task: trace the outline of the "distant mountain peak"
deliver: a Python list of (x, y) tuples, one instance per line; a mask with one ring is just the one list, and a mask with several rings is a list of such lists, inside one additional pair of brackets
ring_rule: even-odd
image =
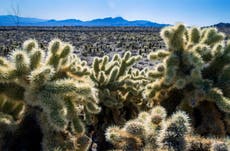
[(219, 28), (224, 28), (228, 27), (229, 28), (230, 27), (230, 23), (225, 23), (221, 22), (219, 23), (211, 26), (213, 26)]
[(115, 17), (112, 19), (121, 20), (125, 20), (125, 21), (127, 20), (122, 17), (118, 16), (119, 17)]

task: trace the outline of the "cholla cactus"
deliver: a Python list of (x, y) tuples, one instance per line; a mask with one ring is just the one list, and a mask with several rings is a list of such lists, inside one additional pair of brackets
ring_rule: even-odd
[(99, 101), (102, 108), (102, 112), (97, 115), (98, 123), (95, 127), (96, 131), (97, 131), (95, 135), (99, 135), (97, 140), (103, 140), (100, 142), (98, 142), (99, 150), (103, 150), (103, 145), (101, 145), (104, 141), (104, 136), (102, 135), (105, 130), (109, 125), (114, 124), (123, 124), (126, 120), (136, 116), (141, 108), (146, 106), (146, 102), (142, 95), (146, 81), (145, 70), (147, 69), (140, 70), (132, 67), (139, 59), (140, 61), (140, 56), (132, 56), (131, 52), (127, 52), (122, 56), (115, 54), (111, 59), (108, 55), (101, 58), (96, 57), (94, 60), (92, 65), (91, 78), (95, 83), (95, 85), (99, 91)]
[(0, 135), (0, 148), (2, 149), (4, 146), (5, 139), (11, 136), (8, 136), (15, 132), (18, 127), (18, 125), (17, 121), (21, 119), (20, 118), (24, 110), (24, 104), (21, 102), (15, 102), (14, 100), (10, 100), (10, 99), (3, 95), (0, 95), (0, 130), (1, 128)]
[(16, 102), (17, 103), (9, 101), (8, 99), (3, 96), (0, 96), (0, 130), (1, 128), (0, 135), (0, 148), (3, 148), (5, 144), (3, 143), (7, 137), (7, 135), (9, 135), (13, 133), (18, 127), (17, 123), (18, 117), (22, 112), (23, 110), (23, 104)]
[[(37, 42), (34, 40), (25, 41), (21, 50), (16, 50), (12, 52), (9, 58), (0, 57), (0, 85), (4, 87), (1, 89), (1, 93), (7, 97), (15, 101), (20, 101), (24, 103), (27, 108), (36, 107), (42, 109), (42, 115), (41, 117), (46, 119), (48, 124), (48, 129), (52, 129), (55, 133), (64, 132), (68, 132), (71, 137), (76, 136), (82, 136), (84, 133), (84, 126), (80, 116), (85, 114), (84, 110), (87, 110), (87, 114), (93, 114), (97, 113), (101, 110), (97, 105), (98, 102), (97, 97), (97, 93), (90, 79), (88, 78), (89, 72), (86, 62), (82, 61), (74, 54), (72, 45), (62, 42), (57, 39), (55, 39), (49, 43), (49, 47), (47, 52), (39, 48)], [(43, 144), (47, 147), (50, 144)], [(48, 135), (50, 134), (43, 133), (43, 135)], [(43, 125), (42, 121), (39, 125)]]
[[(202, 138), (198, 136), (193, 136), (191, 132), (190, 123), (188, 116), (183, 112), (179, 111), (175, 113), (168, 119), (166, 119), (166, 112), (164, 108), (160, 106), (156, 106), (149, 112), (143, 112), (139, 114), (138, 118), (127, 122), (123, 128), (118, 127), (116, 126), (112, 126), (107, 129), (105, 135), (107, 140), (113, 144), (116, 149), (125, 150), (130, 150), (163, 151), (161, 150), (170, 151), (182, 151), (203, 150), (208, 151), (221, 149), (225, 149), (228, 147), (224, 140), (206, 139)], [(140, 122), (144, 119), (148, 119), (144, 122)]]
[(154, 70), (148, 72), (148, 77), (153, 81), (146, 86), (145, 94), (150, 101), (157, 103), (171, 100), (175, 102), (174, 109), (177, 104), (181, 103), (182, 110), (183, 109), (193, 108), (199, 106), (201, 102), (208, 101), (211, 103), (215, 103), (222, 112), (226, 113), (230, 112), (229, 86), (230, 78), (229, 74), (230, 52), (230, 42), (224, 41), (225, 36), (214, 28), (206, 28), (202, 29), (196, 28), (187, 28), (183, 25), (179, 24), (180, 25), (165, 28), (161, 31), (161, 35), (166, 45), (166, 49), (150, 53), (148, 57), (152, 60), (159, 60), (162, 62), (156, 66)]
[(0, 95), (0, 112), (2, 112), (4, 114), (8, 114), (9, 116), (13, 116), (12, 117), (15, 121), (19, 119), (19, 118), (22, 114), (24, 110), (24, 104), (21, 102), (16, 102), (13, 100), (8, 99), (6, 96), (2, 95)]
[[(99, 97), (101, 102), (106, 106), (110, 108), (122, 108), (123, 106), (123, 102), (128, 100), (133, 96), (137, 96), (141, 94), (141, 90), (143, 89), (139, 88), (143, 82), (144, 76), (145, 75), (144, 71), (140, 71), (132, 68), (133, 64), (139, 60), (140, 60), (140, 56), (131, 56), (131, 52), (126, 52), (122, 57), (117, 54), (115, 54), (111, 60), (108, 56), (104, 56), (103, 58), (95, 58), (93, 62), (92, 69), (91, 77), (92, 79), (96, 84), (99, 90)], [(136, 100), (132, 100), (135, 101), (139, 101), (140, 104), (141, 102), (140, 98), (136, 97)]]
[(185, 139), (186, 134), (190, 131), (190, 127), (188, 117), (185, 113), (181, 112), (176, 112), (178, 113), (173, 114), (171, 118), (167, 121), (166, 126), (162, 129), (162, 133), (160, 133), (159, 140), (161, 148), (169, 150), (181, 151), (186, 149), (186, 144), (187, 146)]

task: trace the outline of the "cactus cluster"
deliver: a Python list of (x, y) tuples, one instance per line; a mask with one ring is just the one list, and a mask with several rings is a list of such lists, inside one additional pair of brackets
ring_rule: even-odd
[(196, 151), (200, 150), (209, 151), (227, 151), (228, 147), (227, 143), (223, 140), (209, 139), (205, 139), (198, 136), (193, 136), (190, 126), (190, 122), (188, 117), (183, 111), (178, 111), (171, 116), (171, 117), (166, 119), (166, 112), (164, 108), (160, 106), (156, 106), (148, 112), (141, 112), (136, 119), (131, 120), (126, 122), (124, 126), (120, 128), (120, 127), (116, 126), (112, 126), (107, 129), (105, 134), (107, 140), (113, 144), (116, 149), (125, 150), (134, 150), (139, 151), (143, 150), (160, 151), (164, 150), (167, 151)]
[(161, 31), (161, 35), (166, 45), (166, 49), (162, 49), (149, 54), (149, 59), (154, 60), (160, 60), (160, 63), (153, 70), (149, 71), (148, 76), (151, 81), (146, 87), (145, 96), (152, 102), (157, 104), (166, 101), (173, 101), (175, 102), (174, 106), (178, 106), (187, 111), (199, 106), (206, 101), (217, 106), (219, 110), (225, 114), (229, 114), (230, 110), (229, 86), (230, 78), (229, 74), (230, 58), (230, 41), (225, 41), (225, 35), (219, 32), (214, 28), (206, 28), (202, 29), (196, 28), (186, 28), (184, 25), (180, 24), (179, 25), (165, 28)]
[[(16, 103), (12, 105), (16, 106), (18, 102), (22, 102), (27, 109), (35, 107), (41, 109), (41, 114), (39, 117), (41, 127), (58, 134), (53, 135), (52, 139), (59, 135), (59, 132), (69, 133), (69, 137), (83, 136), (85, 129), (82, 120), (85, 115), (84, 109), (88, 111), (87, 114), (94, 114), (100, 112), (100, 107), (98, 107), (97, 91), (94, 87), (92, 82), (89, 77), (89, 70), (85, 62), (80, 60), (73, 52), (73, 46), (70, 44), (62, 42), (57, 39), (55, 39), (49, 43), (48, 51), (41, 50), (35, 40), (31, 39), (24, 42), (22, 49), (13, 51), (9, 57), (0, 57), (0, 76), (1, 94), (8, 99)], [(47, 133), (43, 133), (44, 142), (50, 142), (45, 140)], [(49, 144), (43, 144), (44, 148), (49, 148)], [(4, 107), (8, 104), (4, 103), (1, 103)], [(46, 129), (43, 125), (47, 126)], [(47, 138), (51, 140), (51, 137)]]
[(142, 85), (145, 73), (144, 71), (141, 71), (137, 69), (132, 68), (135, 62), (139, 61), (142, 58), (139, 56), (133, 56), (132, 57), (131, 52), (127, 51), (123, 56), (116, 54), (110, 59), (109, 55), (102, 58), (98, 58), (96, 57), (93, 62), (91, 75), (91, 79), (96, 83), (96, 86), (99, 90), (99, 99), (103, 104), (104, 105), (109, 108), (122, 108), (124, 104), (123, 102), (128, 101), (138, 101), (140, 102), (142, 100), (132, 100), (129, 98), (136, 95), (137, 96), (142, 93), (141, 85)]
[[(97, 131), (94, 135), (101, 135), (110, 124), (124, 124), (126, 120), (136, 116), (140, 110), (146, 106), (147, 101), (143, 98), (142, 93), (144, 89), (144, 86), (147, 81), (145, 75), (146, 69), (140, 70), (132, 66), (142, 58), (139, 56), (134, 56), (128, 51), (122, 55), (115, 54), (111, 57), (107, 56), (100, 58), (96, 57), (93, 62), (91, 70), (91, 74), (90, 76), (92, 80), (95, 84), (95, 86), (98, 90), (99, 96), (99, 104), (103, 110), (96, 116), (97, 121), (94, 127)], [(95, 136), (101, 139), (96, 142), (99, 144), (104, 142), (104, 135), (100, 136)], [(101, 144), (99, 147), (103, 147)]]
[[(22, 48), (14, 50), (9, 56), (0, 58), (0, 150), (12, 150), (12, 145), (23, 137), (27, 126), (37, 130), (42, 134), (39, 144), (42, 150), (49, 151), (55, 150), (70, 151), (74, 150), (83, 151), (89, 150), (90, 146), (97, 146), (97, 150), (107, 150), (112, 143), (114, 148), (121, 150), (192, 151), (200, 150), (209, 151), (228, 151), (226, 140), (218, 139), (204, 138), (194, 135), (193, 131), (203, 135), (225, 136), (230, 133), (230, 42), (226, 40), (224, 35), (213, 28), (188, 28), (180, 24), (176, 26), (164, 28), (161, 32), (161, 36), (167, 48), (150, 53), (148, 58), (159, 63), (155, 67), (140, 69), (134, 66), (142, 57), (134, 56), (128, 51), (123, 54), (114, 54), (113, 56), (95, 57), (92, 66), (88, 66), (86, 61), (82, 61), (75, 53), (72, 45), (55, 39), (49, 43), (47, 51), (41, 49), (36, 40), (30, 39), (24, 42)], [(129, 43), (130, 47), (138, 47), (133, 43)], [(166, 108), (155, 106), (160, 104)], [(146, 46), (143, 51), (148, 52)], [(21, 150), (29, 150), (22, 147)], [(149, 45), (149, 49), (154, 46)], [(169, 116), (167, 118), (166, 109)]]

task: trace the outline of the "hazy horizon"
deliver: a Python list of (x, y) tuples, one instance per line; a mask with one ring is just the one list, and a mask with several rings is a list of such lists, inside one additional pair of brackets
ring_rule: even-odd
[(228, 8), (230, 5), (230, 1), (226, 0), (144, 0), (97, 0), (95, 3), (95, 0), (48, 0), (0, 0), (1, 4), (0, 15), (15, 15), (12, 8), (16, 8), (18, 4), (19, 12), (19, 16), (25, 17), (45, 19), (55, 19), (59, 20), (68, 19), (78, 19), (83, 21), (101, 18), (112, 17), (121, 17), (125, 19), (130, 21), (135, 20), (148, 20), (154, 22), (168, 24), (174, 24), (178, 22), (182, 22), (188, 25), (193, 26), (202, 26), (215, 24), (221, 22), (230, 22), (230, 9)]

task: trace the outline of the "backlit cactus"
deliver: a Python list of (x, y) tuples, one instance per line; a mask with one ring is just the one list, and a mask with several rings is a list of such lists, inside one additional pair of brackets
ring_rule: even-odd
[[(57, 39), (55, 39), (49, 43), (48, 51), (41, 50), (35, 40), (29, 40), (24, 42), (22, 50), (16, 50), (11, 53), (10, 58), (0, 58), (0, 85), (4, 88), (1, 88), (1, 93), (13, 101), (20, 101), (26, 105), (26, 108), (39, 107), (42, 111), (43, 116), (49, 124), (47, 125), (48, 129), (54, 129), (55, 133), (62, 132), (68, 132), (71, 137), (80, 136), (84, 134), (84, 125), (80, 116), (86, 114), (83, 110), (87, 110), (87, 114), (93, 114), (100, 112), (100, 107), (97, 106), (98, 101), (97, 96), (97, 92), (88, 76), (89, 74), (89, 70), (85, 62), (80, 60), (73, 52), (73, 46), (67, 43), (64, 43)], [(42, 144), (47, 147), (50, 144)], [(42, 134), (47, 136), (47, 133)], [(16, 92), (22, 92), (19, 94)], [(41, 126), (44, 123), (40, 123)], [(11, 84), (11, 87), (8, 85)]]
[(166, 49), (153, 52), (149, 54), (149, 59), (154, 60), (159, 60), (161, 63), (156, 66), (153, 70), (149, 71), (148, 76), (152, 82), (147, 85), (145, 91), (145, 96), (152, 102), (157, 104), (160, 102), (174, 101), (174, 108), (180, 103), (180, 108), (186, 110), (198, 107), (203, 102), (207, 101), (211, 103), (215, 103), (222, 112), (226, 114), (230, 112), (229, 84), (230, 80), (229, 72), (230, 58), (230, 42), (224, 41), (225, 35), (219, 32), (214, 28), (206, 28), (202, 29), (196, 28), (186, 28), (184, 25), (180, 24), (179, 25), (165, 28), (161, 31), (161, 35), (166, 45)]
[[(96, 86), (99, 90), (99, 97), (102, 103), (106, 106), (110, 108), (120, 108), (124, 107), (123, 102), (128, 101), (130, 97), (140, 95), (142, 91), (139, 88), (144, 81), (143, 80), (145, 75), (144, 71), (140, 71), (131, 67), (135, 64), (134, 63), (140, 60), (140, 56), (131, 56), (131, 52), (126, 52), (122, 57), (116, 53), (111, 60), (109, 56), (105, 56), (102, 58), (98, 58), (96, 57), (93, 62), (92, 69), (91, 77), (92, 79), (96, 84)], [(142, 100), (138, 100), (138, 97), (135, 98), (137, 99), (132, 101), (140, 101), (140, 104)]]
[[(139, 66), (141, 57), (133, 55), (135, 51), (122, 53), (99, 57), (95, 57), (90, 67), (75, 54), (73, 46), (58, 39), (54, 39), (49, 43), (47, 51), (42, 50), (36, 40), (31, 39), (24, 42), (21, 49), (16, 49), (6, 57), (0, 57), (0, 150), (31, 150), (24, 144), (36, 145), (38, 150), (50, 151), (54, 150), (67, 151), (105, 150), (110, 149), (142, 151), (140, 150), (153, 151), (194, 151), (198, 150), (217, 151), (229, 150), (229, 139), (213, 139), (213, 136), (225, 136), (230, 133), (230, 86), (230, 42), (226, 40), (225, 35), (212, 28), (187, 28), (182, 24), (165, 28), (161, 32), (161, 36), (165, 43), (166, 47), (149, 54), (149, 59), (156, 61), (154, 66), (144, 68)], [(87, 51), (103, 52), (103, 54), (116, 49), (98, 43), (97, 45), (86, 46)], [(125, 39), (120, 39), (119, 48), (135, 49), (142, 47), (135, 43), (130, 43)], [(139, 54), (144, 56), (156, 46), (151, 44), (152, 40), (145, 39), (148, 45), (139, 50)], [(208, 138), (201, 138), (193, 133), (203, 134)], [(101, 48), (95, 49), (98, 44)]]
[[(141, 109), (146, 108), (147, 101), (143, 98), (142, 93), (144, 89), (144, 86), (147, 80), (145, 76), (145, 69), (141, 70), (134, 68), (133, 66), (136, 62), (140, 60), (141, 56), (132, 56), (130, 52), (126, 52), (122, 56), (118, 54), (114, 54), (112, 58), (105, 56), (102, 58), (95, 57), (93, 62), (91, 72), (91, 79), (94, 81), (95, 85), (99, 92), (99, 103), (102, 108), (102, 112), (97, 115), (96, 119), (98, 119), (96, 128), (97, 130), (96, 134), (96, 139), (104, 141), (104, 136), (102, 135), (105, 130), (109, 125), (114, 124), (123, 124), (126, 120), (136, 116)], [(99, 147), (104, 147), (103, 145), (99, 145)], [(103, 150), (103, 148), (99, 148), (99, 150)], [(101, 136), (97, 136), (100, 133)], [(109, 119), (106, 117), (110, 117)], [(99, 128), (101, 131), (99, 132)], [(98, 142), (99, 144), (102, 142)]]
[[(164, 108), (160, 106), (156, 106), (149, 112), (140, 113), (138, 118), (132, 120), (127, 122), (123, 128), (112, 126), (107, 129), (105, 134), (107, 141), (113, 144), (114, 148), (121, 150), (140, 150), (163, 151), (161, 150), (170, 151), (185, 151), (200, 150), (211, 151), (225, 149), (229, 147), (224, 140), (206, 139), (202, 138), (198, 136), (193, 136), (191, 132), (190, 126), (190, 122), (188, 116), (183, 112), (179, 111), (175, 113), (168, 119), (166, 119), (166, 112)], [(148, 113), (147, 119), (149, 119), (144, 122), (140, 122), (143, 114), (147, 115), (145, 114)]]

